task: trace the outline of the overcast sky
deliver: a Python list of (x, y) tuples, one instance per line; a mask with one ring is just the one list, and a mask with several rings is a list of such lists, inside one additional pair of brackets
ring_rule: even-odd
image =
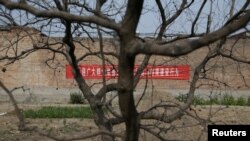
[[(212, 10), (213, 8), (212, 17), (212, 30), (215, 30), (223, 25), (228, 18), (228, 14), (230, 9), (231, 0), (208, 0), (203, 11), (202, 12), (195, 28), (197, 33), (206, 31), (207, 18), (211, 5), (211, 1), (213, 1)], [(137, 31), (141, 34), (149, 33), (151, 37), (159, 28), (161, 22), (159, 13), (156, 5), (155, 0), (145, 0), (144, 5), (143, 15), (141, 16)], [(202, 0), (195, 0), (195, 1), (190, 8), (185, 10), (182, 15), (167, 28), (166, 34), (186, 34), (190, 33), (192, 21), (193, 21), (202, 2)], [(167, 17), (171, 17), (175, 12), (180, 5), (182, 1), (180, 0), (169, 0), (167, 1), (162, 1), (166, 11)], [(123, 0), (110, 0), (104, 5), (103, 10), (109, 10), (109, 14), (113, 14), (113, 13), (117, 12), (115, 8), (124, 6), (123, 5), (127, 2)], [(57, 31), (63, 32), (64, 27), (62, 25), (54, 24), (52, 27), (48, 26), (44, 28), (47, 31), (56, 31), (56, 34), (51, 36), (56, 36), (64, 34)], [(18, 24), (19, 23), (24, 24), (27, 20), (21, 17), (25, 17), (28, 15), (24, 12), (20, 13), (21, 12), (13, 12), (13, 15)], [(234, 12), (238, 11), (243, 4), (244, 4), (245, 0), (236, 0)], [(112, 17), (114, 19), (118, 22), (123, 18), (121, 14), (118, 14)], [(91, 0), (86, 0), (91, 7), (95, 8), (95, 1)], [(33, 27), (39, 28), (45, 23), (37, 23)], [(91, 32), (95, 32), (96, 30), (89, 29), (85, 28)], [(58, 20), (53, 20), (56, 22), (61, 22)], [(112, 1), (114, 4), (114, 6), (111, 5)], [(4, 24), (1, 21), (0, 24)], [(125, 8), (123, 8), (124, 13)], [(73, 8), (71, 12), (74, 10)], [(49, 34), (53, 34), (52, 32)], [(28, 16), (31, 17), (33, 16)]]
[[(190, 33), (191, 28), (191, 24), (194, 19), (199, 8), (201, 6), (202, 0), (196, 0), (189, 9), (188, 9), (168, 28), (167, 33)], [(214, 12), (212, 14), (212, 29), (216, 29), (223, 25), (226, 21), (229, 15), (228, 14), (230, 10), (231, 0), (213, 0), (213, 4), (212, 7)], [(153, 12), (148, 11), (141, 17), (139, 27), (138, 25), (138, 30), (142, 33), (154, 33), (159, 26), (160, 17), (159, 13)], [(208, 0), (200, 16), (200, 19), (198, 20), (196, 28), (198, 32), (204, 32), (206, 29), (207, 21), (207, 17), (209, 13), (211, 4), (211, 0)], [(154, 8), (156, 12), (156, 7), (155, 0), (146, 0), (144, 5), (146, 6), (144, 7), (149, 7), (149, 9), (154, 7)], [(235, 5), (234, 12), (238, 11), (241, 8), (245, 1), (243, 0), (236, 0)], [(174, 9), (170, 9), (168, 13), (174, 13)], [(174, 2), (178, 3), (178, 0)], [(146, 11), (145, 9), (144, 12)]]

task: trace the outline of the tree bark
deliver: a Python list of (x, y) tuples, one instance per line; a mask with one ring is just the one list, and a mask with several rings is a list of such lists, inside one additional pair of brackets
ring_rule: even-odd
[(0, 81), (0, 87), (7, 93), (9, 97), (11, 102), (12, 102), (13, 106), (14, 106), (15, 112), (19, 121), (19, 123), (18, 127), (20, 131), (22, 131), (26, 129), (25, 127), (25, 123), (23, 115), (19, 107), (18, 106), (18, 105), (11, 91)]
[[(99, 129), (103, 131), (107, 131), (112, 132), (112, 126), (109, 122), (105, 116), (105, 114), (102, 108), (101, 101), (92, 95), (91, 90), (87, 86), (84, 80), (81, 75), (80, 71), (76, 62), (75, 61), (71, 61), (75, 63), (72, 63), (71, 65), (74, 71), (75, 79), (77, 83), (79, 88), (84, 95), (86, 99), (87, 99), (90, 104), (90, 106), (93, 111), (94, 116), (94, 120)], [(102, 138), (103, 141), (113, 141), (114, 139), (112, 136), (108, 135), (103, 135)], [(70, 54), (71, 60), (76, 60), (74, 54)]]
[[(66, 45), (66, 48), (68, 56), (67, 59), (70, 64), (72, 68), (72, 73), (74, 74), (74, 78), (77, 83), (79, 88), (85, 97), (87, 99), (94, 114), (94, 120), (99, 129), (103, 131), (107, 131), (112, 132), (112, 126), (107, 119), (101, 105), (101, 99), (99, 99), (96, 97), (94, 95), (91, 91), (90, 87), (88, 86), (86, 82), (82, 76), (80, 71), (78, 67), (78, 63), (75, 54), (75, 45), (73, 42), (73, 40), (71, 30), (71, 23), (67, 21), (65, 23), (66, 28), (65, 33), (65, 38), (64, 36), (63, 41)], [(102, 138), (103, 141), (112, 141), (115, 139), (111, 136), (107, 135), (103, 135)]]
[(125, 43), (121, 43), (121, 46), (119, 60), (119, 75), (118, 82), (121, 87), (122, 88), (118, 90), (119, 102), (120, 109), (124, 119), (126, 127), (126, 131), (124, 139), (126, 141), (137, 141), (139, 137), (139, 127), (140, 119), (139, 119), (134, 100), (133, 93), (133, 81), (134, 81), (133, 77), (133, 73), (135, 58), (135, 56), (126, 53), (125, 48), (129, 45)]

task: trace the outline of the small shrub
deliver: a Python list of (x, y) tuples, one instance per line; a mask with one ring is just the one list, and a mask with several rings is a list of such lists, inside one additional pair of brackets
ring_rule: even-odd
[(193, 102), (194, 105), (206, 105), (207, 104), (206, 100), (198, 96), (195, 96)]
[(215, 95), (215, 96), (210, 97), (208, 104), (211, 105), (216, 104), (220, 104), (220, 99), (219, 101), (218, 96)]
[(83, 95), (79, 92), (80, 93), (73, 92), (75, 93), (70, 93), (70, 103), (75, 104), (84, 104), (85, 102)]
[(250, 97), (248, 97), (247, 104), (247, 106), (250, 106)]
[(247, 105), (247, 100), (243, 97), (242, 96), (238, 98), (236, 102), (236, 105), (243, 106)]
[(235, 105), (236, 103), (234, 97), (230, 95), (224, 95), (222, 99), (221, 104), (226, 105)]
[(177, 100), (181, 102), (182, 102), (186, 103), (187, 101), (187, 95), (185, 94), (181, 94), (177, 96), (176, 99)]
[[(221, 97), (216, 96), (218, 95), (212, 96), (210, 96), (210, 99), (205, 99), (202, 97), (198, 96), (194, 96), (193, 105), (224, 105), (228, 106), (232, 105), (243, 106), (250, 106), (250, 97), (246, 98), (242, 97), (242, 96), (238, 98), (237, 99), (230, 95), (226, 94)], [(186, 103), (187, 101), (187, 95), (185, 94), (181, 94), (176, 97), (176, 100)]]

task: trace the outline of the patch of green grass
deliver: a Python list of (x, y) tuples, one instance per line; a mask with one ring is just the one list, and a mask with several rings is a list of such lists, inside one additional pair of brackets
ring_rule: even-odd
[[(241, 97), (236, 98), (230, 95), (229, 95), (226, 94), (221, 97), (215, 96), (208, 98), (210, 99), (205, 99), (199, 96), (195, 96), (193, 101), (193, 105), (224, 105), (231, 106), (229, 105), (242, 106), (250, 106), (250, 97), (247, 98)], [(181, 102), (185, 102), (184, 103), (187, 101), (187, 95), (180, 95), (176, 97), (177, 100)]]
[(93, 116), (92, 112), (90, 108), (91, 107), (55, 107), (49, 106), (47, 107), (42, 107), (41, 109), (35, 110), (29, 109), (31, 110), (25, 110), (23, 113), (26, 118), (92, 118)]

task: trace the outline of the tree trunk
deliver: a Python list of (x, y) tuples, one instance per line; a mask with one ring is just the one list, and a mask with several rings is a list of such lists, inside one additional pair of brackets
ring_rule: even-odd
[[(91, 91), (82, 85), (84, 81), (80, 75), (78, 68), (75, 68), (76, 74), (75, 80), (76, 80), (80, 89), (84, 95), (87, 99), (90, 104), (90, 106), (93, 111), (94, 116), (94, 120), (99, 129), (103, 131), (107, 131), (112, 132), (112, 126), (108, 121), (102, 108), (102, 105), (97, 104), (100, 103), (102, 103), (97, 98), (85, 93), (89, 93), (91, 92), (86, 92), (87, 90)], [(115, 138), (109, 135), (102, 135), (102, 140), (105, 141), (113, 141), (114, 139)]]
[[(96, 98), (91, 91), (90, 87), (86, 84), (85, 80), (83, 79), (77, 63), (75, 53), (74, 55), (75, 47), (75, 46), (73, 42), (72, 43), (72, 38), (71, 34), (64, 38), (64, 41), (68, 46), (69, 47), (68, 52), (69, 57), (67, 59), (70, 64), (72, 68), (72, 73), (74, 74), (74, 78), (77, 83), (79, 88), (83, 94), (86, 99), (87, 99), (94, 114), (94, 120), (96, 124), (100, 130), (112, 132), (112, 126), (108, 121), (102, 108), (102, 105), (100, 105), (101, 101), (101, 99)], [(115, 138), (109, 135), (102, 135), (102, 140), (105, 141), (113, 141), (114, 139)], [(69, 30), (68, 33), (71, 33)], [(68, 29), (70, 29), (69, 27)]]
[[(101, 105), (95, 104), (90, 104), (91, 108), (94, 112), (93, 111), (94, 116), (94, 120), (96, 125), (97, 125), (99, 129), (103, 131), (107, 131), (111, 133), (113, 129), (111, 124), (107, 118), (106, 119), (105, 114), (103, 110)], [(114, 137), (109, 135), (105, 135), (105, 134), (101, 136), (102, 140), (103, 141), (114, 141)], [(95, 100), (96, 102), (96, 99)]]
[(0, 81), (0, 87), (7, 93), (9, 97), (11, 102), (12, 102), (13, 106), (14, 106), (15, 112), (19, 121), (19, 123), (18, 127), (20, 131), (22, 131), (26, 129), (25, 124), (24, 118), (22, 113), (19, 107), (18, 106), (18, 105), (11, 91)]
[[(102, 108), (102, 105), (99, 105), (100, 101), (100, 99), (98, 99), (91, 94), (87, 94), (90, 93), (91, 93), (89, 88), (84, 87), (83, 83), (85, 83), (84, 80), (83, 80), (79, 70), (77, 67), (74, 67), (75, 73), (75, 79), (78, 85), (78, 86), (88, 101), (92, 110), (93, 110), (94, 118), (94, 120), (96, 124), (100, 130), (112, 132), (112, 126), (108, 121)], [(102, 135), (102, 140), (105, 141), (113, 141), (114, 139), (115, 138), (109, 135)]]
[(121, 112), (125, 121), (126, 129), (126, 131), (124, 140), (127, 141), (137, 141), (139, 137), (139, 126), (140, 120), (138, 117), (138, 115), (134, 101), (133, 92), (133, 73), (135, 57), (132, 55), (127, 54), (123, 47), (122, 46), (120, 50), (119, 67), (119, 75), (118, 82), (122, 88), (118, 92), (119, 100), (119, 104)]

